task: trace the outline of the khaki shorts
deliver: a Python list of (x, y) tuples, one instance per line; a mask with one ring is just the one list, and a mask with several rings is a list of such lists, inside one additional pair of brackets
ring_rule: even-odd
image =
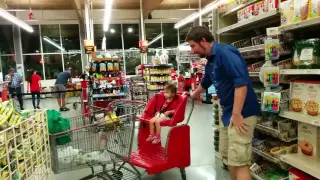
[[(58, 99), (63, 98), (65, 98), (66, 92), (65, 93), (66, 89), (65, 85), (61, 84), (55, 84), (54, 87), (53, 92), (53, 96)], [(61, 92), (62, 91), (64, 92)]]
[(242, 166), (251, 165), (252, 149), (252, 142), (254, 130), (257, 123), (258, 117), (256, 116), (251, 116), (249, 117), (244, 119), (247, 123), (249, 125), (248, 132), (246, 135), (241, 135), (236, 131), (235, 127), (221, 127), (220, 130), (220, 142), (219, 146), (220, 152), (223, 157), (228, 157), (228, 165), (235, 166)]

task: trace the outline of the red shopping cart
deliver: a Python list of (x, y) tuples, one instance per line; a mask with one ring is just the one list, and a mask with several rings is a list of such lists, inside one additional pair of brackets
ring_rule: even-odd
[(171, 127), (171, 128), (167, 136), (166, 146), (164, 147), (160, 144), (153, 144), (145, 141), (149, 135), (149, 120), (153, 117), (149, 115), (159, 111), (161, 107), (165, 100), (163, 92), (157, 94), (150, 100), (145, 109), (145, 111), (140, 119), (141, 123), (139, 130), (138, 139), (138, 150), (131, 154), (130, 162), (132, 165), (146, 169), (148, 174), (155, 174), (174, 168), (180, 168), (181, 175), (183, 180), (186, 180), (186, 175), (185, 168), (189, 166), (191, 162), (190, 157), (190, 128), (188, 124), (194, 107), (194, 101), (192, 101), (192, 105), (185, 124), (177, 125), (185, 120), (184, 116), (185, 114), (188, 98), (188, 96), (186, 92), (178, 96), (177, 101), (178, 101), (178, 105), (173, 116), (170, 120), (164, 121), (160, 124), (163, 126)]

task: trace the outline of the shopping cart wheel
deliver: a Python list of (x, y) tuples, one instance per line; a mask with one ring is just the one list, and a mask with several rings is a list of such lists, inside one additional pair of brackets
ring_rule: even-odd
[(123, 176), (123, 173), (119, 170), (113, 169), (112, 172), (112, 177), (116, 180), (122, 180)]
[(76, 110), (78, 106), (77, 107), (77, 103), (73, 103), (73, 109)]
[(185, 168), (180, 168), (180, 172), (181, 174), (182, 180), (186, 180), (187, 178), (186, 177), (186, 173)]

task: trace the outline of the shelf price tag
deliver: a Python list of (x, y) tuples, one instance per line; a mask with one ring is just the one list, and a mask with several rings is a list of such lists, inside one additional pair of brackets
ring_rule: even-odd
[(313, 125), (320, 126), (320, 120), (313, 120)]

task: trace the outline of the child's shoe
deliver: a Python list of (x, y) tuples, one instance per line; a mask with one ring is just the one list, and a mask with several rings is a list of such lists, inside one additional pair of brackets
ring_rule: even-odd
[(157, 144), (161, 143), (161, 139), (160, 135), (156, 135), (152, 142), (152, 144)]
[(149, 142), (153, 141), (156, 137), (154, 134), (150, 134), (146, 141)]

